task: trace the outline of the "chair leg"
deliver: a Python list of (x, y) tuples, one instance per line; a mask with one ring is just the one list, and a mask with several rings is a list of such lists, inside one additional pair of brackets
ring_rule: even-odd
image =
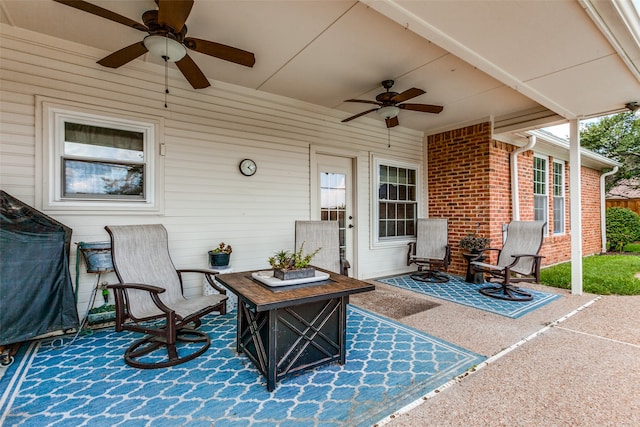
[[(127, 365), (141, 369), (150, 369), (163, 368), (180, 364), (196, 358), (205, 352), (210, 347), (210, 338), (206, 333), (190, 329), (180, 329), (176, 335), (176, 343), (203, 343), (194, 349), (188, 348), (194, 346), (180, 346), (180, 348), (174, 343), (168, 343), (166, 338), (156, 336), (148, 335), (132, 344), (125, 352), (124, 358)], [(182, 356), (178, 353), (190, 352)], [(166, 355), (162, 354), (166, 348)]]
[(441, 272), (436, 268), (427, 270), (423, 270), (420, 265), (418, 272), (411, 274), (410, 278), (414, 280), (429, 283), (444, 283), (449, 281), (449, 277), (445, 274)]
[(524, 302), (533, 300), (533, 295), (515, 286), (510, 284), (510, 279), (508, 271), (506, 277), (499, 279), (503, 281), (501, 283), (479, 289), (480, 293), (486, 296), (503, 300)]

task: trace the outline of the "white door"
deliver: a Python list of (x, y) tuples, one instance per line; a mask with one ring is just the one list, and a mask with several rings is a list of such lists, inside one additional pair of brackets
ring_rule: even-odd
[(316, 201), (312, 205), (312, 219), (329, 220), (338, 221), (339, 225), (340, 247), (340, 254), (353, 266), (349, 271), (349, 276), (354, 276), (353, 268), (356, 264), (354, 258), (353, 235), (356, 224), (354, 218), (353, 188), (352, 167), (353, 159), (348, 157), (320, 154), (316, 155), (317, 174), (314, 178), (312, 184), (315, 188)]

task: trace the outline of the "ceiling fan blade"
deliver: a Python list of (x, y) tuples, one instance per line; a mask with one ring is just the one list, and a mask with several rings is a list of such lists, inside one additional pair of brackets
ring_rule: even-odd
[(181, 31), (192, 9), (194, 1), (192, 0), (158, 0), (157, 3), (159, 8), (158, 13), (158, 23), (161, 25), (165, 25), (173, 29), (177, 34)]
[(344, 123), (350, 121), (359, 117), (367, 114), (374, 111), (378, 110), (378, 108), (375, 108), (368, 110), (355, 115), (345, 119), (340, 122)]
[(185, 57), (179, 61), (176, 62), (176, 64), (179, 69), (195, 90), (196, 89), (201, 89), (210, 86), (210, 83), (197, 65), (191, 58), (189, 55), (185, 55)]
[(141, 41), (126, 47), (117, 51), (98, 61), (97, 63), (103, 66), (113, 68), (117, 68), (131, 61), (144, 54), (148, 51), (143, 42)]
[(394, 127), (399, 125), (398, 116), (391, 118), (386, 118), (385, 120), (387, 128), (389, 128)]
[(253, 53), (229, 46), (205, 40), (190, 37), (186, 37), (184, 41), (185, 46), (193, 50), (204, 54), (249, 67), (253, 67), (255, 63), (255, 57)]
[(391, 102), (397, 103), (405, 101), (426, 93), (424, 90), (416, 88), (411, 88), (399, 94), (398, 94), (391, 98)]
[(443, 111), (443, 106), (424, 104), (405, 103), (397, 105), (398, 108), (408, 110), (424, 112), (432, 113), (437, 114)]
[(345, 102), (351, 102), (366, 103), (378, 105), (380, 106), (383, 105), (383, 104), (377, 101), (366, 100), (353, 99), (349, 99), (344, 101)]
[(81, 0), (53, 0), (59, 3), (93, 14), (112, 21), (131, 27), (138, 30), (147, 32), (148, 28), (144, 25), (114, 12)]

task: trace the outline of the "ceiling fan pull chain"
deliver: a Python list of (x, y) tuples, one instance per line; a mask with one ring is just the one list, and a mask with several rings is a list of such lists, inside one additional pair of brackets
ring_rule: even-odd
[(164, 104), (165, 108), (168, 108), (167, 102), (167, 98), (169, 93), (168, 82), (168, 62), (166, 57), (164, 57), (165, 67), (165, 95), (164, 93), (165, 102)]
[(392, 147), (391, 146), (390, 141), (390, 128), (387, 128), (388, 132), (388, 148)]

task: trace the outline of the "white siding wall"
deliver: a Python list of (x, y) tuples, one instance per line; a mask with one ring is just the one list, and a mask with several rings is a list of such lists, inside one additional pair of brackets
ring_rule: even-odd
[[(352, 152), (356, 157), (358, 226), (357, 230), (358, 262), (356, 268), (359, 278), (369, 278), (405, 271), (406, 246), (372, 250), (370, 246), (371, 172), (369, 166), (371, 154), (413, 161), (423, 158), (422, 134), (397, 127), (392, 132), (392, 147), (387, 149), (387, 132), (381, 121), (364, 119), (348, 125), (340, 123), (343, 113), (211, 80), (212, 87), (199, 91), (193, 90), (172, 65), (169, 71), (170, 81), (169, 109), (164, 109), (164, 69), (138, 60), (115, 71), (101, 67), (94, 62), (106, 53), (56, 39), (49, 38), (3, 25), (0, 29), (2, 44), (0, 52), (0, 184), (3, 190), (31, 205), (38, 207), (36, 179), (46, 179), (36, 167), (36, 96), (83, 103), (88, 105), (156, 117), (164, 121), (163, 141), (166, 145), (164, 177), (164, 215), (119, 215), (47, 213), (73, 229), (72, 242), (109, 240), (103, 226), (108, 224), (161, 223), (168, 229), (173, 260), (177, 267), (207, 266), (207, 250), (224, 241), (233, 245), (232, 265), (236, 271), (267, 267), (266, 258), (278, 249), (292, 248), (294, 240), (294, 220), (310, 218), (310, 147), (327, 151)], [(85, 273), (80, 267), (79, 311), (83, 314), (97, 277)], [(248, 178), (238, 172), (238, 162), (247, 156), (258, 163), (258, 174)], [(190, 295), (201, 293), (201, 283), (191, 280), (186, 291)], [(71, 276), (75, 279), (75, 254), (71, 260)], [(103, 278), (113, 284), (116, 275), (110, 274)]]

